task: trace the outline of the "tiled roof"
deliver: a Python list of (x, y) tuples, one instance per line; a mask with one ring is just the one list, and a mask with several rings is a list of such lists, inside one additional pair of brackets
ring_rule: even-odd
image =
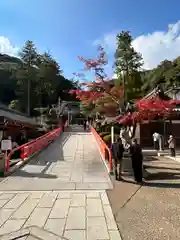
[(18, 111), (9, 109), (7, 106), (1, 103), (0, 104), (0, 116), (4, 117), (8, 119), (26, 124), (34, 125), (38, 125), (38, 123), (33, 119)]

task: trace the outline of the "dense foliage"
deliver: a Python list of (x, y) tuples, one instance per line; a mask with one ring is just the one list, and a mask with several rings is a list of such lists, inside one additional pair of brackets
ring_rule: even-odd
[[(87, 82), (83, 84), (85, 86), (84, 90), (74, 91), (78, 99), (81, 99), (82, 108), (87, 115), (91, 112), (98, 112), (107, 116), (107, 115), (116, 116), (121, 111), (126, 113), (129, 103), (134, 103), (159, 85), (165, 91), (172, 87), (174, 85), (180, 85), (180, 57), (177, 57), (174, 61), (165, 60), (162, 62), (155, 68), (151, 70), (145, 70), (142, 68), (143, 64), (143, 60), (141, 54), (135, 51), (132, 45), (133, 40), (129, 31), (122, 31), (117, 35), (116, 42), (116, 49), (114, 63), (114, 68), (117, 78), (112, 80), (108, 78), (104, 70), (104, 66), (108, 63), (104, 49), (100, 46), (98, 56), (94, 59), (86, 59), (82, 57), (78, 57), (85, 65), (85, 70), (93, 70), (95, 77), (91, 83)], [(165, 115), (162, 109), (161, 115)], [(82, 76), (80, 73), (78, 76)], [(171, 106), (168, 108), (171, 110)]]
[(68, 92), (72, 89), (77, 89), (77, 83), (72, 80), (66, 79), (63, 75), (62, 71), (59, 65), (53, 57), (48, 53), (40, 54), (32, 41), (27, 41), (24, 46), (21, 50), (19, 54), (19, 58), (11, 57), (7, 55), (0, 54), (0, 101), (8, 105), (11, 109), (16, 109), (29, 114), (32, 114), (34, 108), (41, 107), (46, 107), (49, 105), (57, 103), (59, 97), (63, 100), (75, 100), (75, 97)]
[[(142, 68), (143, 64), (142, 56), (136, 52), (132, 45), (133, 40), (129, 31), (122, 31), (117, 36), (117, 41), (114, 62), (114, 71), (117, 75), (117, 79), (109, 79), (105, 71), (105, 66), (108, 62), (106, 54), (102, 46), (98, 50), (98, 55), (93, 59), (86, 59), (80, 56), (79, 59), (85, 66), (83, 75), (78, 73), (76, 76), (81, 77), (88, 71), (94, 71), (94, 78), (92, 82), (84, 82), (80, 88), (76, 82), (65, 78), (59, 65), (49, 53), (40, 54), (32, 41), (27, 41), (24, 46), (20, 51), (19, 58), (11, 57), (7, 55), (0, 54), (0, 100), (6, 104), (11, 108), (32, 114), (34, 108), (45, 107), (52, 104), (56, 104), (59, 96), (63, 100), (75, 100), (76, 98), (81, 101), (81, 111), (87, 115), (97, 115), (98, 112), (102, 115), (116, 116), (127, 107), (127, 103), (131, 101), (134, 102), (142, 97), (159, 85), (162, 85), (165, 91), (174, 85), (179, 85), (180, 81), (180, 56), (173, 61), (165, 60), (152, 70), (145, 70)], [(74, 89), (74, 94), (69, 94), (70, 89)]]
[(124, 125), (133, 125), (137, 123), (141, 123), (146, 120), (150, 121), (156, 119), (161, 119), (168, 118), (174, 114), (175, 114), (174, 110), (180, 104), (180, 100), (164, 100), (160, 98), (158, 94), (148, 99), (142, 99), (136, 102), (136, 107), (133, 112), (129, 113), (131, 112), (128, 113), (124, 116), (120, 118), (118, 122)]
[[(123, 95), (123, 87), (120, 85), (115, 85), (112, 81), (108, 79), (104, 69), (104, 67), (107, 63), (106, 55), (103, 47), (99, 47), (98, 56), (94, 59), (86, 59), (82, 57), (79, 57), (79, 60), (83, 62), (85, 66), (83, 70), (92, 70), (94, 73), (94, 81), (90, 82), (83, 82), (81, 85), (86, 88), (84, 90), (80, 89), (73, 91), (78, 99), (81, 100), (82, 104), (87, 106), (86, 109), (86, 113), (89, 114), (89, 110), (103, 114), (110, 115), (114, 115), (118, 114)], [(83, 75), (82, 74), (76, 74), (74, 75), (81, 76)], [(84, 109), (85, 111), (85, 106)]]
[(117, 35), (116, 40), (117, 44), (115, 55), (115, 73), (117, 74), (117, 78), (119, 82), (119, 84), (123, 85), (124, 91), (124, 105), (126, 105), (126, 102), (130, 100), (141, 96), (141, 89), (142, 83), (141, 79), (140, 70), (143, 64), (142, 58), (141, 54), (136, 52), (132, 45), (132, 37), (128, 31), (123, 31)]

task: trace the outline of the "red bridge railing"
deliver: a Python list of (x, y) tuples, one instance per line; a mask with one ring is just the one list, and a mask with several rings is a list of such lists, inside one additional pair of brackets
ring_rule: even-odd
[[(104, 161), (108, 160), (109, 164), (109, 172), (112, 173), (113, 169), (112, 154), (110, 149), (109, 148), (99, 135), (93, 127), (91, 127), (91, 131), (96, 140), (99, 147), (99, 149), (102, 155)], [(106, 159), (106, 153), (108, 153), (108, 159)]]
[(20, 155), (21, 159), (20, 161), (24, 161), (26, 159), (30, 157), (41, 150), (46, 147), (59, 136), (62, 131), (63, 131), (61, 127), (54, 130), (43, 135), (36, 139), (22, 145), (16, 148), (12, 149), (10, 153), (8, 154), (5, 167), (5, 172), (8, 172), (10, 165), (11, 159), (14, 153), (18, 151), (20, 151)]

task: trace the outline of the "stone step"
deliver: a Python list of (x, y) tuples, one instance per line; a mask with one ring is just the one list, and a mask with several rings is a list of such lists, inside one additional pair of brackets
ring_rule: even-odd
[(0, 239), (3, 240), (23, 240), (27, 239), (36, 240), (67, 240), (69, 239), (58, 236), (54, 234), (53, 233), (41, 228), (35, 227), (31, 227), (23, 229), (22, 229), (18, 231), (9, 233), (9, 234), (2, 236), (0, 236)]

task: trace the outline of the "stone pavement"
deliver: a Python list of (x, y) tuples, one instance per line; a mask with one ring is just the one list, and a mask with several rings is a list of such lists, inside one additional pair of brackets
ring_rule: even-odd
[(96, 142), (93, 136), (89, 133), (80, 132), (80, 129), (79, 132), (65, 132), (64, 135), (35, 157), (26, 165), (1, 182), (0, 187), (0, 191), (15, 190), (17, 191), (22, 190), (73, 190), (77, 189), (79, 190), (94, 189), (99, 190), (113, 188), (106, 168), (102, 161)]
[(2, 193), (0, 196), (0, 235), (6, 234), (10, 232), (19, 230), (20, 228), (24, 228), (32, 226), (36, 226), (47, 230), (54, 233), (59, 236), (63, 236), (71, 240), (101, 240), (99, 239), (108, 240), (119, 240), (120, 238), (108, 199), (105, 191), (94, 191), (67, 191), (43, 192), (39, 191), (31, 192), (20, 192), (16, 193), (14, 192)]
[(104, 164), (102, 160), (94, 137), (89, 133), (82, 132), (81, 129), (72, 129), (71, 132), (66, 132), (55, 142), (34, 158), (26, 165), (10, 176), (4, 179), (0, 184), (0, 235), (2, 235), (32, 226), (36, 226), (53, 233), (60, 237), (64, 237), (70, 240), (121, 240), (105, 190), (112, 188), (112, 184)]

